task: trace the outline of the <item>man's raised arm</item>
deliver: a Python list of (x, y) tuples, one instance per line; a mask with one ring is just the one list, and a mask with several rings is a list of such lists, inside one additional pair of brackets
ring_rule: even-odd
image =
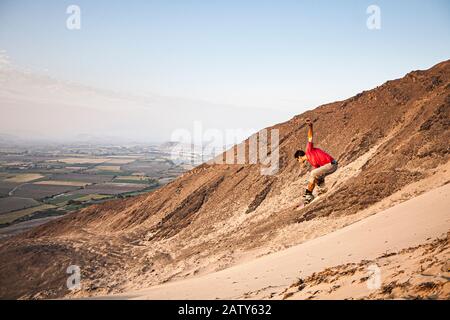
[(309, 129), (308, 130), (308, 141), (311, 142), (313, 141), (313, 124), (309, 118), (307, 119), (306, 120), (306, 124), (307, 124)]

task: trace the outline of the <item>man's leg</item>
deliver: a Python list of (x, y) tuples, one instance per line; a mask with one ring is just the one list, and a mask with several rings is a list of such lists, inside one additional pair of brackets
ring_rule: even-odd
[(317, 187), (323, 187), (325, 183), (325, 176), (322, 176), (317, 178), (317, 184), (316, 182)]
[(325, 176), (327, 176), (333, 173), (337, 170), (338, 165), (334, 163), (330, 163), (326, 165), (318, 168), (311, 171), (308, 187), (308, 191), (312, 192), (317, 184), (318, 184), (320, 180), (324, 180)]
[(304, 193), (303, 198), (305, 205), (311, 202), (314, 198), (313, 194), (312, 193), (316, 185), (317, 180), (317, 176), (320, 168), (318, 168), (311, 171), (310, 176), (308, 181), (308, 185)]
[(307, 189), (306, 189), (303, 197), (304, 199), (304, 203), (307, 204), (311, 202), (314, 198), (313, 194), (312, 193), (319, 179), (324, 177), (335, 172), (337, 169), (337, 164), (333, 163), (331, 163), (324, 166), (315, 169), (311, 171)]
[(315, 187), (316, 183), (314, 180), (313, 182), (309, 182), (308, 185), (307, 190), (312, 193)]
[(310, 176), (308, 181), (308, 185), (307, 190), (311, 193), (312, 193), (317, 183), (318, 179), (321, 175), (321, 172), (323, 167), (319, 167), (311, 171)]

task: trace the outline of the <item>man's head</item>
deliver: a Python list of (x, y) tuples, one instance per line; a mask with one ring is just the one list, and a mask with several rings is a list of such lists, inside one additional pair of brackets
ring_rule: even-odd
[(294, 155), (294, 156), (302, 165), (307, 159), (307, 158), (304, 151), (302, 150), (297, 150)]

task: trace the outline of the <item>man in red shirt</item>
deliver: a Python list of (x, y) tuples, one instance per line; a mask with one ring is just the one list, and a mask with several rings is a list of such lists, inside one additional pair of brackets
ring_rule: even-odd
[(307, 119), (306, 122), (308, 126), (308, 143), (305, 151), (299, 150), (296, 151), (294, 157), (303, 165), (308, 161), (315, 169), (311, 171), (310, 177), (308, 181), (308, 186), (303, 197), (305, 205), (310, 203), (314, 198), (312, 193), (317, 183), (320, 188), (324, 185), (324, 177), (331, 174), (337, 170), (339, 164), (331, 156), (322, 150), (314, 147), (313, 140), (313, 125), (310, 119)]

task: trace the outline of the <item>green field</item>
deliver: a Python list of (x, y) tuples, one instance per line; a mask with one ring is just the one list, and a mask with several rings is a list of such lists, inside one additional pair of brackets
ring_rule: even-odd
[(111, 196), (107, 195), (93, 194), (89, 194), (89, 195), (78, 197), (80, 198), (76, 198), (76, 201), (82, 202), (86, 202), (94, 200), (103, 200), (109, 198), (111, 198)]
[(54, 205), (58, 205), (63, 204), (71, 200), (73, 200), (79, 197), (79, 195), (75, 194), (70, 194), (66, 195), (63, 195), (57, 196), (53, 198), (46, 200), (45, 199), (45, 203), (51, 204)]
[(46, 204), (42, 204), (44, 205), (37, 206), (35, 207), (22, 210), (10, 212), (10, 213), (0, 215), (0, 225), (7, 224), (9, 224), (23, 217), (25, 217), (33, 214), (34, 213), (51, 209), (55, 208), (55, 206), (54, 205)]

